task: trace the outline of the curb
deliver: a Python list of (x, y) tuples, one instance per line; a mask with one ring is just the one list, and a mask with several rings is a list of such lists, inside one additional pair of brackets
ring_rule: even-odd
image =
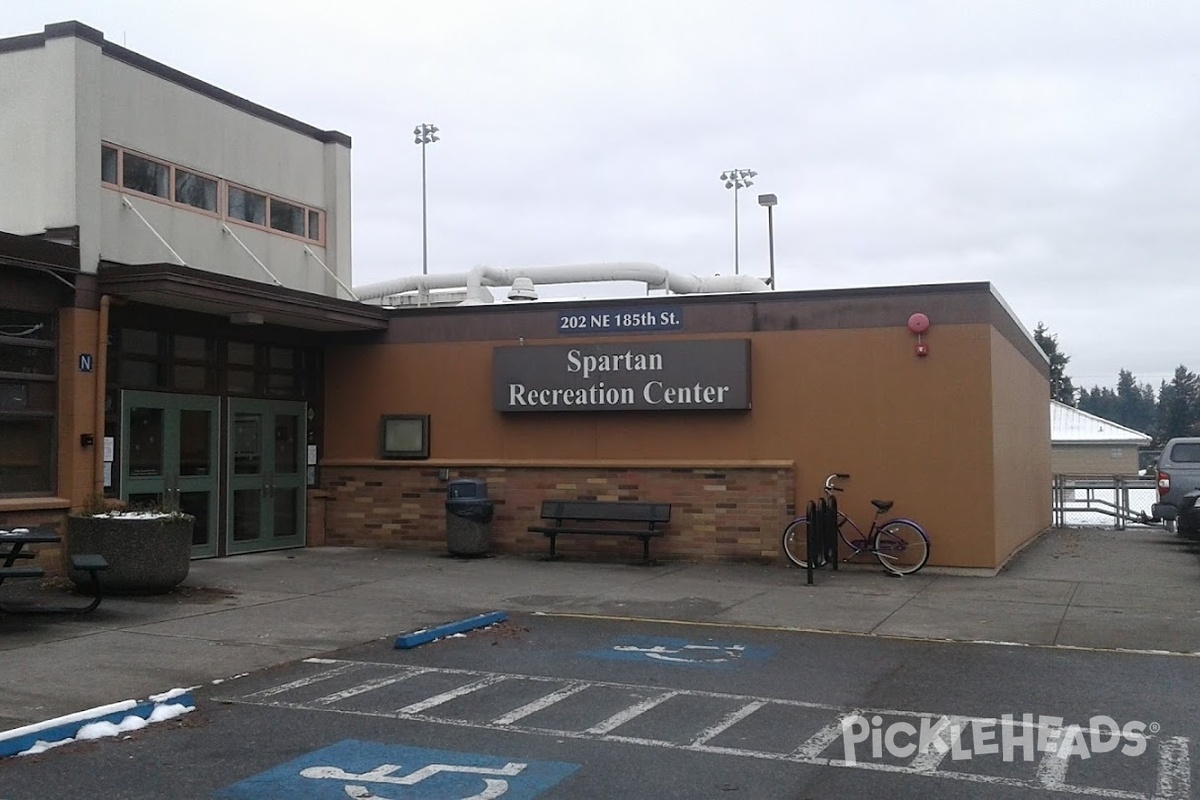
[(157, 710), (170, 706), (182, 706), (189, 711), (195, 709), (195, 701), (190, 691), (180, 691), (176, 690), (141, 701), (128, 700), (103, 706), (0, 732), (0, 758), (5, 758), (19, 754), (32, 748), (40, 741), (50, 743), (75, 739), (83, 727), (97, 723), (108, 723), (117, 727), (130, 717), (136, 717), (149, 723)]
[(504, 612), (494, 611), (457, 621), (400, 635), (395, 641), (395, 649), (409, 649), (439, 638), (498, 623), (506, 620), (507, 616)]

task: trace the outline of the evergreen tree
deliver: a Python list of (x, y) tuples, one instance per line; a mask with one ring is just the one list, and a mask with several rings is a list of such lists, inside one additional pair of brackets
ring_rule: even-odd
[(1135, 430), (1150, 433), (1156, 424), (1157, 404), (1153, 389), (1148, 383), (1139, 385), (1131, 371), (1122, 369), (1119, 373), (1116, 395), (1116, 403), (1113, 420), (1120, 424)]
[(1050, 335), (1043, 322), (1039, 322), (1033, 334), (1035, 340), (1049, 360), (1050, 372), (1051, 398), (1072, 406), (1076, 406), (1075, 389), (1071, 380), (1065, 373), (1065, 366), (1071, 359), (1059, 351), (1057, 339), (1057, 335)]
[(1106, 419), (1119, 422), (1116, 417), (1119, 402), (1117, 393), (1107, 387), (1094, 386), (1091, 390), (1081, 389), (1078, 404), (1079, 409)]
[(1169, 384), (1164, 381), (1160, 386), (1155, 443), (1159, 447), (1171, 438), (1200, 434), (1200, 380), (1195, 373), (1190, 372), (1183, 364), (1176, 368), (1173, 380)]

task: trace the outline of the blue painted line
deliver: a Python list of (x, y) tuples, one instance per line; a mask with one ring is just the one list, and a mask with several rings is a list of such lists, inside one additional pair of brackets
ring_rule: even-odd
[(458, 621), (420, 630), (399, 636), (395, 643), (395, 649), (409, 649), (439, 638), (505, 621), (507, 617), (505, 613), (500, 611), (493, 611)]
[[(118, 725), (131, 715), (147, 720), (159, 706), (178, 705), (195, 708), (195, 702), (190, 692), (177, 695), (162, 701), (141, 701), (132, 706), (115, 711), (88, 716), (85, 711), (0, 733), (0, 758), (13, 756), (32, 748), (38, 741), (55, 742), (75, 738), (82, 727), (92, 724), (105, 722)], [(112, 707), (107, 705), (96, 711)]]
[(501, 797), (505, 800), (531, 800), (575, 773), (581, 765), (567, 762), (530, 761), (492, 755), (440, 750), (353, 740), (345, 740), (315, 751), (224, 788), (212, 796), (226, 800), (346, 800), (347, 796), (365, 798), (405, 798), (409, 800), (441, 800), (471, 797)]

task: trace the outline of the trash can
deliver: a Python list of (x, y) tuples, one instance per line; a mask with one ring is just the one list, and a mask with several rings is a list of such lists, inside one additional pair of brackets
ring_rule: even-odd
[(447, 546), (451, 556), (481, 556), (488, 552), (494, 505), (487, 495), (486, 482), (480, 479), (458, 479), (447, 483), (446, 516)]

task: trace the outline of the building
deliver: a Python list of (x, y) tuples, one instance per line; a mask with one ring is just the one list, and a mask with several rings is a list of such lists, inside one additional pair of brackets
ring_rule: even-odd
[[(702, 292), (685, 281), (678, 294), (605, 301), (388, 308), (358, 302), (351, 287), (350, 138), (288, 118), (113, 44), (92, 28), (71, 21), (0, 43), (0, 368), (0, 524), (57, 526), (95, 491), (135, 502), (168, 502), (196, 515), (196, 558), (322, 543), (445, 550), (445, 481), (465, 476), (486, 478), (497, 507), (491, 545), (501, 552), (541, 553), (545, 541), (526, 532), (547, 496), (669, 500), (676, 506), (659, 557), (780, 562), (779, 534), (832, 471), (852, 473), (842, 508), (866, 523), (872, 497), (886, 496), (932, 532), (932, 565), (992, 571), (1051, 523), (1047, 360), (990, 284), (981, 283), (813, 292)], [(564, 552), (620, 559), (624, 543), (562, 542)], [(906, 323), (919, 312), (934, 322), (918, 336)], [(475, 277), (465, 288), (474, 299), (484, 288)]]
[(167, 500), (196, 515), (195, 554), (200, 556), (303, 544), (309, 446), (320, 447), (322, 353), (327, 334), (386, 328), (380, 310), (346, 299), (350, 275), (350, 138), (338, 132), (321, 130), (254, 104), (107, 41), (95, 29), (72, 22), (46, 26), (42, 33), (0, 40), (0, 232), (0, 265), (0, 370), (7, 400), (0, 408), (0, 522), (54, 524), (92, 492), (106, 491), (137, 503)]
[(1151, 444), (1152, 437), (1068, 405), (1051, 400), (1051, 433), (1052, 469), (1055, 475), (1086, 476), (1137, 476), (1139, 472), (1139, 449)]

